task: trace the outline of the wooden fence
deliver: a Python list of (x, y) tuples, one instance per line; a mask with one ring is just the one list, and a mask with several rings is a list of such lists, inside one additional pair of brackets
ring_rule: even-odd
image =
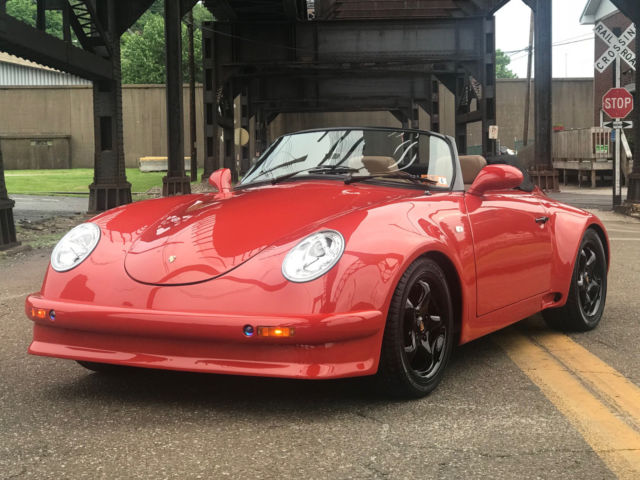
[(611, 143), (611, 129), (604, 127), (591, 127), (589, 128), (570, 130), (557, 132), (553, 134), (553, 160), (602, 161), (612, 160), (613, 149)]

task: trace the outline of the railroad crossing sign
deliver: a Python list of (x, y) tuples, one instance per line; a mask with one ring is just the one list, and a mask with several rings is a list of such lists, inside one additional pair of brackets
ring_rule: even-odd
[(613, 119), (623, 119), (634, 109), (633, 100), (633, 96), (624, 88), (610, 88), (604, 95), (602, 101), (602, 108), (605, 114), (606, 114)]
[(636, 57), (635, 53), (628, 47), (636, 35), (636, 30), (633, 23), (618, 37), (602, 22), (598, 22), (594, 29), (595, 34), (605, 42), (609, 47), (595, 63), (595, 68), (601, 73), (605, 71), (617, 58), (622, 58), (635, 72)]
[(619, 120), (615, 120), (617, 121), (611, 121), (603, 122), (602, 126), (607, 127), (613, 129), (628, 129), (633, 128), (633, 121)]

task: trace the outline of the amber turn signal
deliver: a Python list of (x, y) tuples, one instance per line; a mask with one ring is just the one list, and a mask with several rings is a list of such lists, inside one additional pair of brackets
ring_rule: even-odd
[(257, 326), (257, 336), (264, 337), (290, 337), (294, 335), (295, 329), (291, 327), (277, 327)]
[(31, 310), (31, 316), (34, 318), (41, 319), (45, 319), (47, 316), (47, 310), (45, 309), (38, 308), (32, 307)]

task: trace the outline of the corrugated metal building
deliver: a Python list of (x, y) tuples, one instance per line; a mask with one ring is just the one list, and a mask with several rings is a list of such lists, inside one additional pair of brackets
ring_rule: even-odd
[(43, 66), (0, 51), (0, 86), (50, 86), (77, 85), (87, 85), (92, 82), (73, 75)]

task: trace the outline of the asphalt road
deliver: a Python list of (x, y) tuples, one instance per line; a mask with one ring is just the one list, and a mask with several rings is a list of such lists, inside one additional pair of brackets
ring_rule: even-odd
[(48, 218), (86, 213), (88, 206), (88, 197), (43, 196), (37, 195), (29, 195), (11, 194), (11, 198), (16, 202), (14, 209), (14, 216), (17, 221), (36, 221), (42, 219)]
[(640, 388), (640, 294), (640, 221), (602, 212), (612, 240), (613, 250), (607, 305), (603, 322), (597, 330), (580, 335), (551, 335), (539, 317), (529, 318), (516, 326), (458, 348), (442, 384), (430, 397), (415, 401), (391, 401), (371, 394), (361, 380), (310, 382), (147, 371), (117, 378), (90, 373), (73, 362), (26, 355), (32, 327), (22, 311), (25, 294), (39, 289), (49, 253), (37, 250), (0, 260), (0, 478), (325, 478), (578, 478), (583, 479), (640, 478), (631, 468), (640, 464), (640, 416), (637, 411)]

